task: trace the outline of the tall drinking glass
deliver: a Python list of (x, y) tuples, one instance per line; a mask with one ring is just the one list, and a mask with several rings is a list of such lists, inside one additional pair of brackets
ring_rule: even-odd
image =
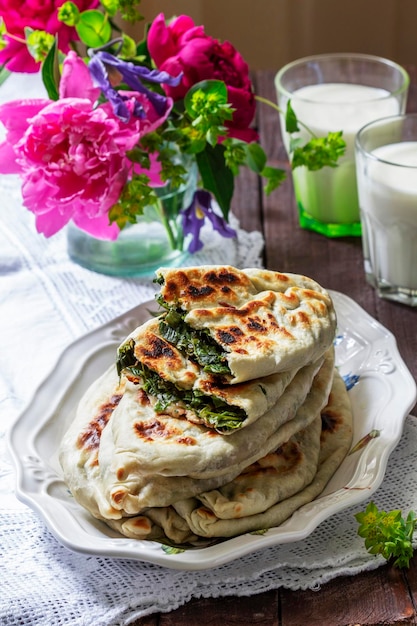
[(367, 125), (359, 131), (356, 140), (356, 155), (358, 188), (362, 225), (362, 235), (365, 271), (368, 282), (375, 287), (381, 297), (417, 307), (417, 113), (380, 119)]
[[(328, 132), (343, 131), (343, 137), (347, 144), (345, 154), (334, 168), (327, 166), (320, 170), (310, 171), (304, 166), (295, 168), (292, 173), (295, 196), (298, 208), (300, 226), (317, 231), (329, 237), (352, 235), (359, 236), (361, 231), (356, 180), (354, 142), (357, 131), (369, 122), (382, 117), (404, 113), (410, 77), (403, 68), (390, 60), (368, 55), (343, 53), (312, 56), (297, 60), (283, 67), (276, 76), (275, 81), (279, 106), (284, 114), (289, 100), (300, 122), (306, 125), (317, 137), (326, 136)], [(285, 145), (290, 157), (289, 136), (285, 130), (285, 120), (281, 113), (281, 125)], [(301, 126), (300, 132), (295, 135), (305, 142), (312, 136)]]

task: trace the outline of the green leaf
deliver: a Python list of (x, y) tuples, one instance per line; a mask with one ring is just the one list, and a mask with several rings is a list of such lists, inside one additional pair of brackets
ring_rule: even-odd
[(116, 222), (121, 230), (129, 223), (136, 224), (137, 217), (143, 215), (145, 208), (158, 203), (158, 199), (154, 189), (149, 186), (149, 177), (144, 174), (134, 175), (132, 178), (124, 187), (117, 203), (109, 210), (109, 217), (110, 223)]
[[(0, 16), (0, 50), (4, 50), (7, 47), (8, 43), (7, 38), (6, 40), (5, 35), (7, 35), (7, 29), (3, 19)], [(0, 73), (4, 68), (4, 66), (0, 66)]]
[(100, 0), (100, 2), (104, 9), (111, 17), (115, 16), (119, 8), (119, 1), (117, 0)]
[(167, 545), (163, 544), (162, 546), (161, 544), (161, 548), (166, 554), (171, 555), (179, 554), (185, 552), (185, 549), (183, 548), (172, 546)]
[[(286, 130), (290, 135), (290, 140), (289, 151), (291, 155), (291, 164), (293, 170), (301, 166), (305, 166), (311, 171), (315, 171), (327, 166), (336, 168), (338, 159), (345, 154), (346, 144), (342, 136), (342, 131), (336, 132), (329, 132), (326, 137), (316, 137), (312, 131), (300, 120), (297, 117), (289, 99), (287, 106), (285, 117), (285, 122)], [(291, 135), (300, 131), (302, 125), (312, 138), (308, 142), (303, 145), (302, 139), (298, 136), (294, 137)]]
[(244, 142), (235, 138), (227, 137), (222, 143), (222, 145), (225, 149), (224, 154), (225, 162), (228, 168), (230, 168), (234, 176), (238, 175), (240, 166), (245, 165), (247, 161), (248, 156), (246, 150), (247, 144)]
[(227, 221), (234, 189), (234, 177), (232, 171), (226, 166), (224, 158), (224, 148), (221, 144), (217, 144), (214, 148), (207, 144), (205, 150), (195, 155), (202, 181), (202, 186), (214, 195), (222, 211), (224, 217)]
[(255, 173), (260, 174), (265, 167), (267, 159), (265, 153), (263, 149), (258, 143), (253, 142), (248, 144), (245, 144), (246, 162), (249, 168), (255, 172)]
[(112, 28), (107, 18), (100, 11), (94, 10), (88, 10), (81, 13), (79, 21), (76, 26), (77, 33), (83, 43), (92, 48), (100, 47), (110, 41), (112, 34)]
[(290, 136), (289, 148), (289, 152), (292, 153), (298, 148), (302, 146), (303, 142), (303, 140), (299, 137)]
[(267, 179), (267, 183), (264, 188), (266, 195), (268, 195), (274, 190), (280, 186), (283, 181), (286, 177), (286, 173), (285, 170), (274, 168), (270, 166), (266, 166), (261, 172), (261, 176)]
[(117, 353), (117, 357), (116, 364), (118, 376), (120, 376), (123, 369), (135, 364), (136, 362), (136, 358), (134, 354), (135, 343), (133, 339), (131, 338), (124, 343), (118, 348)]
[(4, 65), (0, 67), (0, 86), (8, 79), (11, 74), (11, 73)]
[(78, 7), (75, 3), (71, 1), (67, 1), (59, 8), (58, 13), (58, 20), (70, 27), (74, 27), (78, 23), (80, 19), (80, 12)]
[(326, 166), (337, 167), (337, 161), (345, 152), (346, 144), (342, 137), (342, 131), (337, 132), (329, 132), (327, 137), (313, 138), (303, 146), (295, 148), (292, 154), (292, 169), (305, 165), (309, 170), (314, 171), (318, 170)]
[[(144, 391), (156, 400), (154, 406), (155, 412), (163, 412), (171, 405), (178, 402), (188, 410), (193, 411), (207, 426), (222, 431), (234, 430), (240, 428), (246, 416), (245, 411), (240, 407), (228, 404), (218, 397), (207, 395), (198, 390), (189, 390), (179, 387), (175, 384), (162, 378), (148, 367), (138, 361), (134, 364), (128, 366), (122, 370), (125, 375), (132, 380), (140, 382)], [(175, 340), (175, 332), (171, 333), (165, 328), (163, 332), (163, 336), (169, 343), (172, 336)], [(192, 339), (193, 346), (197, 343)], [(200, 355), (204, 351), (202, 346)], [(210, 354), (207, 359), (211, 359)]]
[(201, 142), (202, 139), (214, 147), (218, 141), (220, 137), (227, 135), (227, 130), (225, 126), (225, 122), (231, 120), (233, 116), (233, 110), (227, 99), (227, 88), (224, 82), (216, 80), (206, 80), (198, 83), (192, 86), (185, 96), (184, 101), (185, 112), (191, 123), (187, 131), (184, 130), (188, 135), (191, 142)]
[(134, 39), (124, 33), (122, 35), (123, 44), (122, 42), (122, 47), (119, 55), (125, 59), (133, 59), (137, 54), (137, 48)]
[(290, 99), (287, 104), (285, 119), (285, 123), (286, 131), (289, 133), (299, 132), (299, 129), (297, 117), (293, 109), (291, 103)]
[(138, 7), (140, 0), (118, 0), (119, 9), (122, 19), (131, 23), (144, 19), (143, 15), (139, 12)]
[(414, 512), (410, 511), (406, 519), (404, 519), (400, 510), (393, 510), (386, 512), (378, 509), (374, 503), (370, 502), (364, 511), (354, 515), (359, 524), (358, 535), (364, 539), (365, 546), (369, 553), (375, 555), (381, 554), (387, 561), (392, 559), (394, 566), (400, 567), (409, 567), (409, 562), (413, 555), (413, 550), (412, 539), (417, 520)]
[(212, 146), (214, 147), (217, 143), (218, 137), (218, 133), (215, 128), (211, 128), (207, 131), (206, 138), (207, 142)]
[(55, 41), (46, 58), (42, 65), (42, 79), (50, 99), (56, 101), (59, 99), (59, 85), (60, 77), (57, 46)]
[(24, 29), (27, 48), (29, 52), (36, 62), (43, 62), (52, 46), (54, 42), (54, 38), (51, 34), (41, 30), (34, 30), (29, 27), (25, 27)]
[(215, 80), (205, 80), (194, 84), (188, 91), (184, 99), (185, 110), (193, 120), (201, 114), (201, 102), (211, 101), (212, 105), (216, 102), (216, 106), (228, 103), (227, 102), (227, 87), (223, 81)]

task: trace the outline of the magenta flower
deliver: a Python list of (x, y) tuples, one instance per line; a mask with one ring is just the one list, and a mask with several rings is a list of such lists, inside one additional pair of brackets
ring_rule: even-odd
[(183, 74), (181, 82), (178, 86), (167, 85), (164, 89), (175, 101), (184, 97), (190, 87), (200, 81), (210, 79), (222, 80), (227, 85), (228, 101), (234, 109), (233, 119), (226, 123), (230, 136), (235, 137), (247, 142), (256, 141), (259, 135), (250, 126), (254, 117), (256, 104), (247, 64), (239, 52), (227, 41), (222, 43), (218, 40), (206, 35), (203, 26), (196, 26), (190, 16), (180, 15), (166, 24), (164, 14), (160, 13), (153, 21), (148, 32), (147, 41), (149, 52), (157, 67), (173, 75)]
[[(142, 136), (158, 127), (167, 118), (173, 103), (169, 100), (164, 117), (160, 117), (144, 95), (133, 92), (126, 92), (127, 98), (125, 103), (130, 112), (129, 123), (123, 123), (114, 113), (110, 104), (106, 103), (96, 106), (96, 99), (99, 91), (94, 88), (87, 69), (74, 53), (70, 52), (64, 64), (60, 93), (61, 99), (55, 102), (45, 100), (17, 101), (0, 105), (0, 120), (6, 128), (7, 134), (6, 140), (0, 146), (0, 173), (19, 173), (23, 180), (22, 193), (25, 206), (36, 215), (36, 229), (48, 237), (54, 234), (71, 220), (82, 229), (99, 238), (115, 239), (120, 231), (116, 224), (109, 224), (108, 211), (117, 202), (124, 186), (132, 172), (134, 166), (125, 154), (137, 144)], [(139, 102), (145, 117), (140, 119), (132, 115)], [(87, 97), (82, 98), (82, 83)]]
[(237, 236), (236, 231), (228, 225), (224, 219), (214, 211), (211, 204), (212, 200), (211, 194), (208, 191), (200, 189), (195, 192), (191, 205), (182, 212), (182, 223), (184, 235), (193, 235), (188, 249), (190, 253), (194, 253), (201, 249), (204, 245), (200, 238), (200, 232), (204, 224), (206, 218), (210, 221), (214, 230), (220, 233), (221, 236), (228, 238), (233, 238)]
[[(26, 72), (33, 73), (39, 71), (41, 64), (36, 62), (29, 52), (25, 43), (25, 27), (45, 31), (53, 35), (58, 35), (58, 43), (60, 50), (66, 53), (69, 49), (69, 41), (78, 39), (75, 29), (67, 26), (58, 20), (57, 16), (59, 8), (66, 0), (33, 0), (29, 2), (25, 0), (0, 0), (0, 14), (5, 24), (8, 35), (6, 35), (7, 46), (0, 53), (0, 65), (5, 64), (8, 69), (13, 72)], [(96, 8), (100, 0), (72, 0), (81, 11)]]

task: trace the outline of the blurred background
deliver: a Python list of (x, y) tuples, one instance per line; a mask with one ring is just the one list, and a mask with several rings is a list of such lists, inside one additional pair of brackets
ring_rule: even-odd
[[(303, 56), (328, 52), (359, 52), (383, 56), (402, 64), (417, 63), (417, 0), (327, 0), (142, 0), (140, 7), (146, 21), (150, 21), (161, 11), (167, 17), (184, 13), (190, 15), (196, 23), (204, 25), (207, 34), (219, 39), (230, 41), (244, 57), (252, 69), (278, 69), (288, 62)], [(135, 27), (135, 35), (143, 33), (143, 23)]]

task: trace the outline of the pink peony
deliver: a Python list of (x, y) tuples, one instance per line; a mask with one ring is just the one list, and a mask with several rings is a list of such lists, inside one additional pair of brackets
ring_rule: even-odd
[(177, 87), (164, 86), (165, 92), (175, 100), (181, 99), (194, 84), (202, 80), (215, 79), (224, 81), (228, 90), (228, 101), (235, 110), (232, 121), (227, 123), (230, 135), (246, 141), (258, 140), (257, 132), (249, 128), (254, 116), (256, 104), (250, 79), (248, 66), (242, 57), (229, 42), (222, 43), (206, 35), (202, 26), (196, 26), (190, 17), (182, 15), (166, 25), (164, 16), (161, 12), (154, 20), (149, 30), (147, 42), (150, 54), (159, 69), (175, 76), (183, 72), (182, 83)]
[[(7, 129), (7, 138), (0, 146), (0, 173), (19, 173), (23, 179), (22, 193), (25, 206), (36, 215), (36, 229), (48, 236), (53, 235), (72, 219), (77, 226), (97, 237), (107, 239), (115, 239), (120, 231), (116, 224), (109, 225), (108, 211), (118, 200), (121, 192), (131, 173), (133, 165), (126, 155), (137, 143), (142, 136), (158, 127), (167, 118), (172, 106), (171, 100), (163, 117), (159, 117), (145, 95), (134, 92), (125, 92), (127, 97), (126, 104), (131, 112), (129, 123), (123, 123), (114, 113), (110, 103), (94, 106), (98, 91), (94, 88), (84, 65), (73, 52), (69, 54), (64, 63), (61, 87), (61, 100), (54, 102), (47, 100), (24, 100), (11, 102), (0, 106), (0, 120)], [(133, 112), (138, 101), (147, 115), (143, 118), (134, 117)], [(87, 97), (82, 98), (82, 83)], [(74, 90), (78, 96), (71, 97)]]
[[(69, 41), (78, 39), (75, 29), (67, 26), (58, 20), (57, 15), (58, 9), (66, 0), (32, 0), (28, 2), (24, 0), (0, 0), (0, 15), (3, 19), (7, 30), (10, 36), (6, 36), (7, 44), (4, 50), (0, 51), (0, 65), (5, 64), (11, 72), (38, 72), (41, 64), (35, 62), (28, 50), (24, 41), (25, 37), (24, 28), (29, 27), (34, 30), (42, 30), (54, 35), (58, 35), (58, 43), (60, 50), (66, 53), (69, 49)], [(98, 6), (100, 0), (72, 0), (81, 11), (94, 8)]]
[[(35, 214), (37, 231), (49, 236), (53, 235), (71, 220), (92, 235), (117, 238), (118, 226), (110, 227), (107, 212), (117, 200), (128, 176), (128, 164), (125, 156), (126, 140), (121, 140), (119, 123), (102, 108), (93, 109), (90, 100), (66, 98), (40, 107), (39, 112), (27, 121), (27, 130), (18, 142), (13, 145), (15, 156), (15, 169), (23, 178), (22, 193), (25, 206)], [(12, 107), (15, 102), (0, 107), (0, 117), (7, 128), (14, 115)], [(137, 141), (137, 135), (127, 144), (130, 149)], [(0, 161), (3, 162), (0, 146)], [(9, 152), (11, 146), (6, 144)]]
[(87, 66), (84, 61), (74, 50), (68, 52), (63, 64), (61, 76), (59, 84), (59, 98), (73, 97), (88, 98), (93, 104), (97, 101), (101, 92), (99, 88), (94, 86)]

